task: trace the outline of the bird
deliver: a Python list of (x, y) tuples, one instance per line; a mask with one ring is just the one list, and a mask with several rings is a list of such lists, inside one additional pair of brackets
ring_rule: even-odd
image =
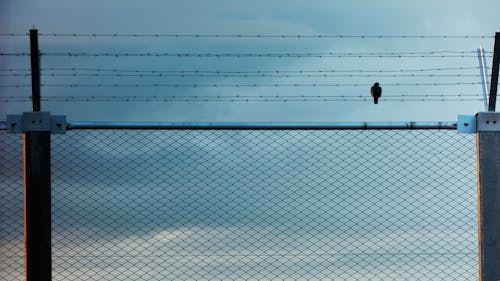
[(376, 82), (371, 88), (371, 95), (374, 99), (374, 104), (378, 104), (378, 99), (381, 97), (382, 93), (382, 88), (380, 87), (378, 82)]

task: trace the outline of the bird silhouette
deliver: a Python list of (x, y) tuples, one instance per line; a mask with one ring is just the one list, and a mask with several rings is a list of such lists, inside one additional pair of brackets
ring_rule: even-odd
[(374, 99), (374, 104), (378, 104), (378, 101), (382, 94), (382, 88), (380, 87), (378, 82), (376, 82), (371, 88), (371, 95)]

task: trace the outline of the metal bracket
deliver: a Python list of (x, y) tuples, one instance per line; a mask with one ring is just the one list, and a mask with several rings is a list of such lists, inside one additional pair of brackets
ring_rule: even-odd
[(457, 132), (463, 134), (475, 134), (476, 132), (476, 116), (472, 115), (458, 115), (457, 118)]
[(6, 129), (7, 133), (11, 134), (15, 134), (22, 133), (22, 128), (21, 130), (22, 124), (22, 116), (20, 115), (7, 115), (6, 118)]
[(57, 115), (51, 116), (49, 112), (26, 112), (21, 115), (7, 115), (6, 126), (7, 133), (14, 134), (18, 134), (26, 132), (50, 132), (53, 134), (64, 134), (66, 130), (66, 117), (62, 115)]
[(493, 131), (500, 132), (500, 113), (494, 112), (481, 112), (477, 114), (477, 130), (478, 132), (482, 132)]
[(66, 116), (62, 115), (52, 115), (51, 118), (51, 133), (54, 134), (65, 134), (67, 125), (66, 122)]

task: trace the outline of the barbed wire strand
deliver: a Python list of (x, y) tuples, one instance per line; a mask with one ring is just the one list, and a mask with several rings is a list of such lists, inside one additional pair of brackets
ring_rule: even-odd
[[(235, 95), (214, 95), (210, 96), (190, 95), (180, 95), (160, 96), (156, 95), (126, 96), (126, 98), (197, 98), (265, 98), (347, 98), (345, 97), (354, 98), (365, 98), (366, 95), (295, 95), (280, 95), (276, 94), (260, 95), (241, 95), (237, 94)], [(413, 93), (409, 94), (385, 94), (383, 98), (393, 98), (416, 97), (414, 96), (423, 97), (480, 97), (480, 94), (476, 93)], [(53, 99), (62, 98), (122, 98), (125, 96), (119, 96), (115, 95), (111, 96), (99, 96), (94, 95), (90, 96), (44, 96), (44, 98), (55, 98)], [(31, 96), (9, 96), (1, 97), (0, 98), (8, 98), (12, 99), (21, 98), (31, 98)]]
[[(252, 53), (254, 54), (236, 53), (227, 54), (219, 53), (90, 53), (63, 52), (59, 53), (40, 53), (40, 56), (55, 57), (111, 57), (115, 58), (132, 57), (174, 57), (181, 58), (185, 57), (196, 58), (264, 58), (262, 57), (271, 58), (474, 58), (478, 56), (462, 54), (464, 55), (362, 55), (354, 54), (350, 55), (330, 54), (304, 54), (282, 53)], [(30, 53), (0, 53), (0, 56), (5, 57), (25, 57), (30, 56)], [(484, 56), (491, 59), (492, 55), (491, 55)]]
[[(172, 87), (176, 88), (183, 87), (215, 87), (213, 88), (220, 87), (359, 87), (372, 86), (371, 84), (361, 83), (319, 83), (301, 84), (297, 83), (289, 84), (256, 84), (258, 83), (250, 84), (195, 84), (162, 83), (142, 84), (135, 83), (125, 84), (112, 83), (82, 84), (46, 84), (42, 83), (41, 87), (65, 87), (69, 88), (88, 87), (129, 87), (133, 88), (146, 87)], [(421, 83), (384, 83), (384, 86), (439, 86), (462, 85), (476, 85), (483, 84), (480, 82), (460, 82), (432, 83), (425, 82)], [(31, 87), (31, 84), (16, 84), (12, 85), (0, 85), (0, 88), (18, 88)]]
[[(166, 77), (164, 78), (173, 77), (181, 78), (200, 77), (211, 77), (234, 78), (298, 78), (302, 77), (307, 78), (349, 78), (372, 77), (419, 77), (417, 78), (427, 77), (431, 78), (436, 77), (479, 77), (482, 75), (476, 74), (206, 74), (202, 73), (194, 74), (166, 74), (162, 73), (156, 74), (130, 74), (114, 73), (110, 74), (98, 73), (41, 73), (41, 76), (50, 77), (126, 77), (144, 78), (157, 77)], [(32, 73), (26, 73), (22, 74), (18, 73), (12, 73), (8, 74), (0, 74), (0, 77), (21, 77), (30, 78)]]
[[(75, 97), (57, 98), (59, 99), (51, 98), (46, 98), (42, 97), (41, 100), (48, 102), (153, 102), (157, 101), (172, 102), (361, 102), (371, 102), (374, 100), (370, 97), (360, 98), (271, 98), (217, 98), (213, 99), (209, 98), (175, 98), (175, 99), (163, 97), (153, 98), (128, 97), (114, 98), (103, 98), (81, 97), (79, 98)], [(450, 98), (446, 97), (440, 98), (405, 98), (383, 98), (382, 101), (411, 102), (452, 101), (482, 101), (482, 98)], [(16, 99), (0, 98), (0, 102), (27, 102), (32, 100), (28, 97), (24, 99)]]
[[(42, 101), (65, 102), (130, 102), (136, 101), (141, 102), (163, 101), (182, 102), (254, 102), (304, 101), (309, 102), (315, 101), (319, 102), (324, 101), (372, 101), (371, 97), (364, 95), (217, 95), (211, 96), (201, 95), (180, 95), (160, 96), (156, 95), (150, 96), (136, 96), (48, 96), (42, 97)], [(446, 93), (418, 94), (415, 93), (411, 94), (394, 94), (384, 95), (383, 100), (386, 101), (482, 101), (482, 99), (478, 94), (466, 93), (444, 94)], [(0, 102), (24, 102), (32, 100), (30, 96), (8, 96), (4, 97), (0, 97)]]
[[(426, 52), (374, 52), (370, 53), (364, 52), (360, 53), (348, 52), (345, 53), (337, 52), (303, 53), (190, 53), (168, 52), (125, 53), (111, 52), (44, 52), (39, 55), (44, 56), (84, 57), (114, 57), (118, 58), (125, 57), (187, 57), (199, 58), (203, 57), (208, 58), (260, 58), (264, 57), (269, 58), (365, 58), (369, 57), (378, 58), (409, 58), (413, 57), (418, 58), (462, 58), (477, 57), (474, 51), (430, 51)], [(0, 55), (26, 55), (29, 53), (0, 53)]]
[[(101, 72), (126, 73), (179, 73), (183, 74), (196, 73), (221, 74), (250, 74), (273, 73), (277, 74), (286, 73), (343, 73), (345, 72), (350, 73), (355, 72), (366, 73), (407, 72), (422, 72), (439, 71), (462, 70), (475, 70), (481, 68), (478, 66), (470, 66), (466, 67), (455, 67), (433, 68), (405, 69), (375, 69), (377, 70), (369, 69), (314, 69), (316, 70), (309, 69), (287, 70), (237, 70), (233, 71), (219, 70), (204, 70), (200, 69), (188, 70), (154, 70), (132, 69), (124, 69), (92, 68), (70, 67), (61, 67), (41, 68), (41, 71), (71, 71), (73, 72), (78, 71)], [(31, 70), (28, 68), (13, 68), (1, 69), (0, 67), (0, 71), (7, 72), (25, 71), (29, 73)]]
[[(121, 37), (142, 38), (146, 37), (157, 38), (239, 38), (268, 39), (297, 39), (306, 38), (326, 39), (330, 38), (341, 39), (479, 39), (494, 38), (494, 35), (478, 35), (474, 34), (468, 35), (449, 35), (445, 34), (431, 35), (413, 35), (409, 34), (385, 35), (381, 34), (377, 35), (373, 34), (360, 35), (338, 34), (167, 34), (125, 33), (39, 33), (38, 36), (55, 37), (85, 37), (89, 38), (106, 37), (117, 38)], [(29, 33), (1, 33), (0, 36), (10, 37), (23, 36), (29, 36)]]
[[(134, 57), (152, 57), (203, 58), (468, 58), (477, 57), (473, 51), (430, 51), (428, 52), (395, 52), (375, 53), (338, 53), (334, 52), (314, 53), (188, 53), (166, 52), (127, 53), (107, 52), (41, 52), (39, 56), (56, 57), (111, 57), (115, 58)], [(30, 56), (30, 53), (24, 52), (15, 53), (1, 52), (0, 56), (9, 57), (7, 56), (19, 57)], [(492, 57), (491, 52), (486, 52), (490, 54), (484, 57)]]
[[(168, 52), (159, 52), (131, 53), (125, 52), (121, 53), (115, 52), (40, 52), (40, 56), (55, 56), (78, 57), (217, 57), (276, 57), (280, 58), (285, 57), (295, 57), (299, 58), (306, 57), (314, 57), (318, 58), (327, 57), (403, 57), (451, 57), (455, 58), (460, 57), (475, 57), (478, 55), (466, 55), (476, 53), (473, 51), (429, 51), (425, 52), (362, 52), (358, 53), (350, 52), (331, 52), (309, 53), (190, 53)], [(0, 56), (30, 56), (30, 52), (0, 52)]]

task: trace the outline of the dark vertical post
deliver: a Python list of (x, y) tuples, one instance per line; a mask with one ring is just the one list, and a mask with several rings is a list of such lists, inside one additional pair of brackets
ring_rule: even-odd
[(489, 104), (488, 111), (490, 112), (494, 112), (495, 110), (496, 105), (496, 101), (498, 82), (499, 71), (500, 57), (500, 32), (496, 32), (495, 35), (495, 39), (493, 55), (492, 69), (491, 78), (490, 89)]
[(487, 281), (500, 280), (500, 178), (500, 113), (479, 113), (477, 116), (477, 149), (478, 171), (478, 204), (479, 254), (479, 259), (480, 281)]
[(50, 132), (26, 132), (24, 135), (24, 225), (25, 247), (25, 280), (30, 281), (39, 280), (47, 281), (51, 280), (51, 221), (50, 158)]
[(41, 110), (40, 105), (40, 74), (39, 55), (38, 38), (38, 34), (36, 29), (30, 29), (30, 43), (31, 65), (31, 69), (32, 91), (32, 102), (33, 112), (37, 112)]
[[(51, 202), (50, 131), (35, 132), (28, 129), (24, 132), (23, 140), (24, 144), (24, 222), (25, 258), (25, 280), (30, 281), (51, 281)], [(40, 92), (38, 47), (36, 30), (30, 30), (31, 54), (33, 111), (40, 111)], [(40, 124), (48, 121), (36, 118), (27, 124)]]

